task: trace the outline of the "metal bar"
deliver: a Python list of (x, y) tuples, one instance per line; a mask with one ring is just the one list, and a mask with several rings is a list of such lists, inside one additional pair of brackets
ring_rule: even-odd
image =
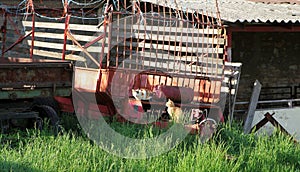
[(62, 52), (62, 60), (65, 60), (66, 52), (66, 48), (68, 33), (69, 27), (70, 15), (66, 14), (65, 19), (65, 23), (64, 36), (64, 40)]
[[(117, 34), (116, 32), (117, 37), (116, 38), (116, 42), (119, 43), (120, 40), (119, 35), (120, 29), (119, 26), (116, 30)], [(119, 65), (119, 56), (118, 54), (114, 56), (116, 56), (116, 66), (118, 69)], [(117, 16), (117, 26), (121, 25), (120, 24), (120, 15), (122, 14), (116, 14)], [(118, 1), (118, 6), (117, 11), (119, 12), (121, 10), (120, 5), (120, 1)], [(116, 52), (119, 52), (119, 45), (118, 43), (116, 46)], [(113, 11), (113, 15), (115, 14)]]
[[(107, 0), (107, 1), (106, 5), (107, 3), (104, 13), (104, 22), (103, 20), (104, 34), (103, 32), (104, 37), (106, 37), (107, 31), (107, 24), (110, 22), (108, 16), (108, 8), (109, 0)], [(103, 39), (102, 43), (101, 52), (100, 54), (99, 52), (99, 63), (100, 69), (103, 68), (103, 64), (102, 60), (103, 62), (105, 47), (106, 39)], [(99, 83), (101, 80), (101, 75), (99, 75)], [(107, 68), (107, 66), (104, 67)]]
[(15, 33), (19, 35), (22, 35), (19, 31), (18, 25), (17, 27), (16, 25), (12, 20), (10, 16), (8, 14), (7, 18), (9, 22), (14, 28)]
[(112, 13), (113, 9), (111, 6), (108, 14), (108, 22), (109, 20), (108, 27), (109, 31), (108, 36), (108, 46), (107, 44), (108, 49), (107, 56), (106, 55), (107, 61), (107, 66), (110, 66), (111, 57), (111, 53), (112, 39), (112, 32), (113, 22), (113, 18)]
[[(166, 49), (164, 48), (165, 44), (166, 34), (165, 36), (166, 29), (166, 25), (165, 27), (166, 23), (166, 10), (164, 6), (162, 10), (164, 16), (163, 17), (163, 36), (162, 34), (164, 44), (163, 45), (163, 49)], [(168, 70), (168, 64), (167, 66), (167, 72)]]
[(31, 60), (33, 57), (34, 43), (34, 39), (35, 39), (34, 35), (35, 29), (35, 15), (33, 3), (31, 3), (32, 13), (32, 26), (31, 41), (30, 56)]
[(32, 34), (32, 31), (30, 31), (30, 32), (25, 35), (26, 36), (21, 36), (18, 40), (5, 50), (1, 53), (5, 53), (10, 50), (25, 39), (26, 38)]
[[(270, 100), (258, 101), (258, 104), (275, 103), (288, 102), (293, 102), (300, 101), (300, 99), (282, 99), (280, 100)], [(243, 102), (236, 102), (236, 105), (240, 105), (249, 104), (249, 102), (245, 101)]]
[(4, 52), (5, 48), (6, 40), (7, 24), (7, 13), (5, 9), (4, 10), (4, 14), (5, 12), (4, 18), (3, 27), (2, 25), (1, 32), (3, 33), (2, 42), (2, 55), (1, 53), (2, 58), (4, 58), (5, 50)]
[[(169, 32), (169, 33), (168, 37), (169, 35), (168, 43), (168, 61), (170, 60), (170, 53), (171, 55), (170, 51), (171, 39), (171, 32)], [(170, 7), (169, 9), (169, 16), (168, 20), (171, 21), (172, 12)], [(168, 63), (167, 70), (169, 73), (170, 69), (169, 67), (170, 67), (169, 63)], [(173, 85), (173, 77), (172, 80), (171, 85)], [(164, 31), (165, 33), (166, 29), (164, 26)]]
[[(180, 57), (179, 60), (179, 66), (181, 69), (182, 59), (182, 51), (183, 47), (182, 49), (183, 45), (183, 35), (184, 21), (184, 17), (183, 10), (180, 10), (180, 14), (181, 18), (180, 16), (180, 21), (179, 21), (181, 26), (180, 27), (180, 36), (179, 49), (178, 56)], [(186, 64), (184, 67), (184, 71), (186, 72)]]
[[(233, 98), (232, 100), (231, 98), (232, 104), (233, 102), (231, 109), (230, 117), (229, 121), (230, 119), (230, 124), (231, 124), (233, 120), (233, 116), (235, 108), (236, 103), (236, 99), (239, 86), (241, 72), (241, 68), (239, 66), (238, 70), (237, 77), (234, 77), (238, 80), (237, 81), (235, 89), (235, 92)], [(230, 92), (230, 97), (232, 93), (231, 94), (231, 90), (229, 90)], [(230, 79), (229, 83), (230, 81), (230, 85), (232, 84)]]
[[(138, 64), (139, 62), (139, 58), (143, 56), (139, 56), (139, 53), (136, 52), (139, 52), (139, 46), (137, 46), (136, 49), (135, 57), (136, 61), (135, 59), (136, 64)], [(141, 24), (139, 23), (137, 33), (138, 35), (136, 39), (137, 39), (137, 42), (140, 42), (141, 38), (140, 40), (140, 30)], [(134, 4), (134, 5), (137, 9), (137, 16), (143, 15), (137, 3)], [(142, 64), (141, 69), (144, 69), (144, 64)], [(138, 65), (137, 65), (136, 65), (136, 69), (138, 69)], [(144, 60), (142, 59), (140, 60), (144, 62)], [(141, 20), (143, 20), (142, 18)], [(138, 21), (140, 22), (142, 21)]]
[(67, 32), (67, 36), (82, 50), (97, 66), (101, 66), (100, 65), (88, 51), (80, 45), (80, 44), (74, 37), (71, 33)]
[[(97, 81), (96, 88), (96, 92), (99, 92), (100, 91), (102, 76), (102, 72), (101, 70), (103, 66), (103, 61), (102, 63), (104, 56), (104, 52), (106, 39), (105, 39), (107, 32), (107, 24), (113, 21), (108, 20), (110, 19), (112, 20), (112, 18), (108, 18), (108, 8), (109, 0), (107, 0), (107, 1), (106, 5), (107, 4), (106, 8), (104, 12), (104, 18), (103, 23), (104, 31), (103, 35), (104, 39), (102, 40), (101, 53), (99, 53), (99, 64), (98, 62), (100, 70), (99, 75)], [(104, 67), (107, 68), (107, 67), (108, 66)], [(109, 75), (109, 70), (108, 73)]]

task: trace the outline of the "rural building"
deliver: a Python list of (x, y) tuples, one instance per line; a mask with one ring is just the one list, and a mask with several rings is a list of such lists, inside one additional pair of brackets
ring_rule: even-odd
[(249, 100), (251, 88), (255, 79), (259, 80), (264, 88), (269, 87), (277, 87), (279, 92), (283, 93), (272, 98), (297, 98), (296, 91), (300, 83), (300, 63), (299, 59), (300, 49), (300, 43), (299, 39), (300, 33), (300, 25), (299, 21), (300, 13), (300, 5), (299, 1), (259, 0), (248, 1), (230, 0), (219, 2), (220, 13), (225, 24), (228, 25), (228, 42), (229, 60), (235, 61), (239, 61), (243, 63), (240, 85), (240, 91), (237, 96), (241, 100)]

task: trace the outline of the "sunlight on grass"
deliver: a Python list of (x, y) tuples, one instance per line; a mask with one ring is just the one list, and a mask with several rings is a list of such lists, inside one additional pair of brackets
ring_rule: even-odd
[[(16, 131), (10, 134), (1, 134), (0, 139), (1, 143), (0, 156), (1, 161), (0, 166), (1, 171), (183, 171), (268, 171), (300, 171), (300, 150), (299, 145), (292, 142), (290, 138), (278, 132), (270, 137), (261, 137), (254, 134), (246, 135), (242, 133), (242, 127), (236, 123), (231, 127), (227, 124), (220, 126), (213, 139), (204, 144), (201, 143), (198, 136), (190, 135), (181, 143), (172, 150), (160, 156), (141, 160), (136, 160), (120, 158), (112, 155), (104, 151), (96, 144), (89, 140), (81, 132), (65, 129), (62, 134), (55, 136), (49, 131), (40, 131), (31, 130), (24, 132), (20, 132)], [(161, 132), (158, 128), (148, 127), (136, 126), (127, 124), (113, 123), (114, 128), (136, 138), (152, 137)]]

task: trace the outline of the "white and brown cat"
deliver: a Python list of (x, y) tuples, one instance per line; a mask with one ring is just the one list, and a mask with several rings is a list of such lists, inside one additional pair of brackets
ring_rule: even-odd
[(182, 109), (180, 107), (176, 107), (174, 103), (171, 99), (168, 99), (167, 103), (166, 101), (167, 111), (168, 113), (171, 117), (173, 121), (178, 123), (182, 123), (184, 118)]
[(148, 100), (152, 99), (152, 91), (151, 91), (147, 89), (142, 88), (140, 89), (132, 89), (132, 93), (133, 97), (137, 100)]

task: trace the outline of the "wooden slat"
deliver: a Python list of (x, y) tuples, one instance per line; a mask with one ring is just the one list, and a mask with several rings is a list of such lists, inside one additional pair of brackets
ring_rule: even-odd
[[(73, 24), (69, 24), (70, 31), (71, 30), (86, 31), (93, 32), (97, 32), (102, 31), (104, 30), (98, 29), (96, 25), (91, 25)], [(64, 23), (50, 22), (35, 22), (35, 27), (38, 28), (58, 29), (60, 29), (64, 30), (65, 26), (65, 24)], [(23, 26), (28, 27), (32, 27), (32, 21), (22, 21)]]
[(188, 36), (183, 36), (181, 37), (179, 32), (179, 35), (169, 35), (167, 32), (165, 35), (155, 34), (145, 33), (141, 32), (141, 33), (136, 32), (132, 32), (132, 34), (130, 31), (124, 32), (120, 31), (112, 31), (112, 37), (113, 39), (117, 39), (117, 37), (120, 41), (120, 42), (125, 39), (132, 38), (134, 38), (142, 40), (144, 39), (149, 40), (168, 41), (180, 42), (182, 39), (182, 42), (189, 43), (193, 43), (195, 47), (196, 46), (200, 46), (203, 44), (213, 44), (224, 45), (225, 43), (225, 39), (223, 38), (216, 38), (205, 36), (201, 36), (194, 35), (194, 37)]
[[(41, 56), (54, 58), (61, 59), (62, 59), (62, 54), (58, 52), (49, 51), (41, 50), (34, 49), (33, 52), (34, 56), (35, 55)], [(65, 57), (66, 60), (71, 60), (82, 61), (86, 61), (84, 57), (76, 55), (68, 54)]]
[(206, 57), (188, 56), (174, 56), (174, 54), (168, 54), (166, 51), (165, 53), (159, 52), (155, 52), (155, 49), (154, 52), (144, 51), (139, 51), (137, 55), (134, 54), (131, 56), (149, 58), (153, 60), (154, 61), (155, 59), (166, 60), (179, 60), (192, 62), (205, 63), (209, 64), (209, 63), (220, 66), (223, 66), (223, 59), (210, 57)]
[[(180, 41), (182, 37), (174, 35), (174, 33), (194, 33), (195, 38), (183, 36), (183, 41), (186, 42), (214, 44), (220, 44), (220, 45), (224, 44), (224, 38), (215, 38), (202, 36), (201, 34), (219, 34), (220, 29), (208, 29), (210, 28), (204, 29), (183, 28), (169, 27), (165, 27), (165, 32), (162, 27), (158, 26), (149, 26), (129, 25), (124, 28), (129, 29), (125, 33), (128, 34), (124, 35), (124, 31), (122, 27), (120, 28), (116, 25), (112, 25), (114, 29), (121, 29), (118, 31), (113, 31), (113, 36), (117, 34), (121, 37), (125, 37), (128, 38), (132, 35), (133, 38), (146, 38), (154, 40), (176, 40)], [(88, 25), (72, 24), (69, 25), (71, 31), (74, 30), (82, 31), (97, 32), (101, 32), (105, 30), (102, 26), (98, 29), (96, 25)], [(64, 23), (46, 22), (35, 22), (35, 28), (45, 28), (58, 29), (64, 30), (65, 25)], [(165, 36), (153, 34), (151, 37), (151, 31), (164, 31)], [(23, 26), (28, 27), (32, 27), (32, 21), (22, 21)], [(136, 29), (141, 31), (148, 30), (146, 33), (147, 35), (145, 36), (145, 32), (136, 33), (136, 31), (131, 34), (131, 28)], [(200, 38), (197, 37), (198, 33)], [(168, 33), (172, 31), (172, 34)]]
[[(197, 28), (177, 27), (159, 26), (144, 25), (132, 24), (132, 25), (127, 23), (126, 25), (125, 25), (120, 22), (120, 24), (113, 24), (112, 27), (113, 29), (128, 30), (127, 32), (131, 32), (131, 30), (138, 32), (135, 30), (137, 30), (150, 33), (154, 31), (155, 32), (161, 32), (170, 33), (168, 32), (175, 33), (181, 33), (188, 34), (186, 33), (203, 34), (215, 34), (213, 35), (221, 34), (222, 30), (222, 29), (203, 28)], [(101, 28), (105, 29), (103, 27), (99, 27), (101, 31)], [(167, 33), (166, 35), (168, 35)]]
[[(113, 32), (112, 37), (112, 41), (116, 41), (118, 37), (119, 41), (119, 44), (123, 42), (126, 37), (126, 39), (130, 38), (134, 38), (142, 40), (145, 38), (147, 40), (170, 41), (178, 42), (182, 39), (181, 38), (180, 36), (173, 36), (165, 35), (165, 36), (153, 34), (152, 36), (148, 34), (140, 33), (126, 33), (126, 35), (123, 34), (125, 33), (119, 33), (119, 35), (117, 35), (118, 33), (117, 32)], [(200, 46), (203, 44), (216, 44), (223, 45), (225, 41), (223, 38), (219, 38), (199, 37), (201, 38), (195, 37), (195, 38), (183, 36), (182, 41), (184, 43), (194, 43), (194, 46)], [(38, 37), (45, 37), (57, 39), (62, 39), (64, 38), (64, 34), (53, 33), (49, 32), (35, 32), (35, 36)], [(85, 35), (73, 34), (75, 38), (79, 41), (84, 41), (88, 42), (96, 38), (98, 36), (91, 36)], [(26, 34), (30, 32), (26, 31)]]
[[(34, 46), (37, 47), (49, 48), (53, 49), (62, 50), (63, 44), (64, 43), (58, 43), (46, 42), (38, 41), (34, 41)], [(67, 50), (74, 51), (78, 51), (76, 52), (83, 51), (80, 48), (75, 45), (71, 45), (67, 44), (66, 47)], [(99, 53), (101, 50), (101, 46), (92, 46), (87, 49), (88, 52), (92, 52)], [(27, 41), (29, 46), (31, 46), (31, 41), (27, 40), (29, 41)], [(107, 53), (108, 49), (106, 47), (105, 49), (105, 53)]]
[(127, 42), (127, 44), (132, 44), (132, 46), (150, 49), (156, 49), (168, 51), (186, 52), (193, 53), (215, 53), (222, 54), (223, 52), (223, 48), (219, 48), (203, 47), (205, 48), (199, 47), (193, 47), (181, 46), (183, 47), (177, 46), (169, 45), (145, 43), (146, 42), (138, 42), (140, 43), (135, 42), (129, 43), (131, 42)]
[[(53, 33), (45, 32), (34, 32), (34, 36), (37, 37), (41, 38), (54, 39), (59, 39), (63, 40), (64, 38), (64, 34)], [(31, 32), (29, 31), (24, 32), (27, 34)]]
[[(60, 33), (43, 32), (35, 32), (35, 37), (43, 38), (52, 39), (59, 39), (63, 40), (64, 39), (64, 35), (63, 33), (59, 34)], [(75, 34), (74, 33), (74, 38), (75, 36), (76, 40), (80, 41), (84, 41), (88, 42), (96, 38), (96, 36), (81, 35)], [(26, 33), (26, 34), (30, 32), (28, 31), (24, 32)], [(70, 40), (69, 37), (68, 40)]]

